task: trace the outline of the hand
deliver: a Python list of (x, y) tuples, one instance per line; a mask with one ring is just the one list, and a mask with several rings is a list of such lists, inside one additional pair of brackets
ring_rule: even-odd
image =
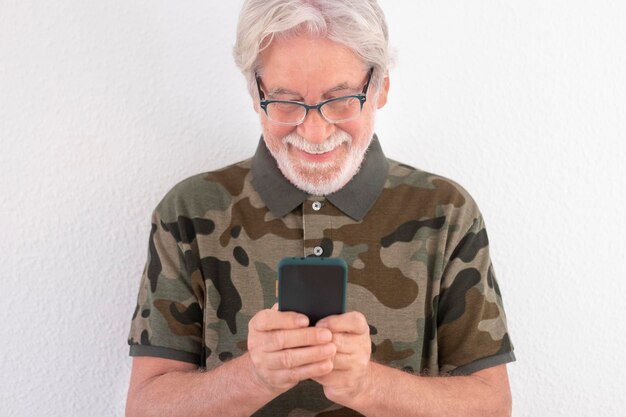
[(331, 342), (333, 336), (330, 330), (320, 327), (308, 327), (309, 322), (307, 316), (293, 312), (279, 312), (275, 304), (272, 309), (260, 311), (249, 321), (248, 348), (255, 376), (260, 384), (271, 392), (277, 395), (293, 387), (301, 380), (323, 376), (331, 371), (333, 367), (332, 359), (336, 352), (335, 344)]
[(332, 341), (337, 346), (333, 369), (329, 374), (312, 379), (323, 385), (325, 396), (333, 402), (345, 405), (356, 397), (366, 389), (370, 382), (371, 374), (371, 342), (368, 325), (365, 317), (360, 312), (350, 312), (344, 314), (326, 317), (317, 323), (316, 327), (330, 330), (333, 335)]

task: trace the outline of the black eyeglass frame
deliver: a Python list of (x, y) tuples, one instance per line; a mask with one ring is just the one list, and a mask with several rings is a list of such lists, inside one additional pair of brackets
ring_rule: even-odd
[[(296, 126), (304, 122), (309, 111), (313, 109), (317, 110), (328, 123), (342, 123), (343, 121), (334, 122), (328, 120), (321, 111), (321, 107), (330, 102), (351, 98), (359, 99), (360, 105), (359, 116), (367, 97), (367, 93), (370, 83), (374, 68), (372, 67), (369, 72), (367, 81), (360, 94), (337, 97), (322, 101), (314, 105), (308, 105), (308, 104), (296, 101), (282, 100), (266, 100), (263, 92), (260, 87), (260, 76), (255, 72), (255, 78), (260, 100), (260, 106), (268, 117), (269, 120), (274, 123), (284, 125)], [(281, 122), (271, 119), (267, 111), (267, 106), (273, 103), (282, 103), (299, 105), (305, 109), (305, 113), (301, 121), (294, 123), (289, 123)], [(349, 119), (345, 121), (353, 120), (354, 119)]]

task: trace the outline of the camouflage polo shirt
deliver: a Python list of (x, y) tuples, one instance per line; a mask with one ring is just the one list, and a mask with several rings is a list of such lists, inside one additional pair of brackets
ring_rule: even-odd
[[(500, 293), (490, 259), (487, 234), (481, 214), (468, 192), (452, 181), (385, 158), (378, 140), (374, 138), (360, 171), (342, 190), (325, 197), (308, 195), (287, 182), (261, 139), (255, 157), (219, 170), (195, 176), (176, 185), (157, 206), (153, 214), (148, 254), (129, 337), (131, 356), (154, 356), (189, 362), (211, 369), (247, 351), (247, 323), (257, 311), (270, 307), (276, 302), (275, 287), (278, 260), (287, 256), (319, 256), (343, 258), (348, 265), (347, 309), (361, 311), (369, 321), (373, 361), (417, 374), (466, 374), (514, 360)], [(326, 400), (319, 384), (307, 380), (260, 409), (255, 415), (264, 416), (357, 415)]]

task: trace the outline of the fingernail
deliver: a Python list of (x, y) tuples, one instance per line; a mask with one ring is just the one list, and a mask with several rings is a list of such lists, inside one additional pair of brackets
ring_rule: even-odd
[(308, 326), (309, 322), (308, 317), (304, 316), (299, 316), (296, 322), (298, 326), (304, 327)]

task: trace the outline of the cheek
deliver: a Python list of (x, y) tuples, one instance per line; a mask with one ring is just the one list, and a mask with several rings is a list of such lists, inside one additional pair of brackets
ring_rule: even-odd
[(263, 134), (267, 145), (269, 149), (274, 150), (281, 146), (282, 146), (282, 138), (286, 136), (293, 131), (296, 127), (288, 126), (283, 126), (265, 122), (266, 121), (262, 121)]
[(369, 129), (370, 124), (365, 121), (366, 119), (362, 121), (346, 123), (342, 126), (342, 130), (348, 133), (352, 138), (355, 145), (359, 145), (365, 141), (369, 140), (369, 137), (364, 137), (370, 135), (370, 127)]

